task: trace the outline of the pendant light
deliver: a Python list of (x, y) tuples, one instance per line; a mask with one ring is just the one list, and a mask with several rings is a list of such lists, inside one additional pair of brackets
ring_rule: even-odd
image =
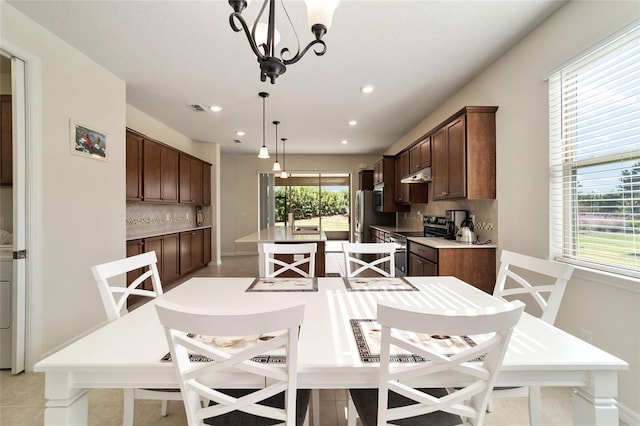
[(285, 148), (285, 143), (287, 139), (285, 138), (281, 138), (283, 147), (283, 156), (282, 154), (283, 161), (282, 172), (280, 176), (280, 178), (285, 179), (289, 177), (289, 175), (286, 171), (286, 167)]
[(280, 165), (278, 161), (278, 152), (277, 148), (278, 144), (278, 135), (277, 131), (278, 129), (278, 125), (281, 123), (278, 121), (273, 121), (273, 123), (276, 127), (276, 140), (275, 138), (276, 144), (276, 158), (273, 166), (272, 171), (276, 172), (280, 172), (282, 170)]
[(267, 148), (265, 144), (265, 100), (269, 95), (269, 93), (265, 92), (259, 92), (259, 96), (262, 97), (263, 101), (263, 145), (260, 149), (258, 156), (258, 158), (265, 159), (271, 158), (270, 157), (270, 156)]

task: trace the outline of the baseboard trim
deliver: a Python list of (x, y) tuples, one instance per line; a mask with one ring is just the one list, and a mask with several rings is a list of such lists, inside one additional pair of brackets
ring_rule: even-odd
[(619, 402), (617, 404), (619, 412), (619, 419), (625, 423), (630, 426), (640, 426), (640, 414), (634, 411), (629, 407), (624, 405)]
[(236, 256), (256, 256), (259, 254), (255, 251), (236, 251), (232, 252), (224, 252), (220, 255), (225, 256), (231, 256), (229, 257)]

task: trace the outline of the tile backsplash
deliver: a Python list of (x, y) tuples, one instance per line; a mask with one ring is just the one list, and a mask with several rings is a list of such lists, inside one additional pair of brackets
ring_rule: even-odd
[(455, 200), (451, 201), (438, 201), (425, 204), (411, 204), (411, 212), (397, 213), (397, 221), (399, 226), (414, 229), (419, 229), (423, 227), (422, 220), (423, 216), (427, 215), (432, 216), (444, 216), (446, 210), (455, 209), (462, 209), (467, 210), (468, 214), (475, 215), (475, 231), (480, 242), (490, 240), (497, 245), (498, 241), (498, 200)]
[[(131, 203), (126, 205), (126, 233), (128, 237), (153, 233), (167, 233), (189, 229), (196, 227), (196, 207), (187, 205), (157, 205), (137, 203)], [(211, 206), (202, 206), (203, 220), (203, 226), (212, 226)]]

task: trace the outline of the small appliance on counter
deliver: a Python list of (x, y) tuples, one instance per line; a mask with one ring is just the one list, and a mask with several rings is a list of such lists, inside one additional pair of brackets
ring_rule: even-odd
[(456, 240), (458, 231), (462, 225), (463, 221), (465, 221), (467, 217), (467, 210), (446, 210), (445, 214), (446, 220), (446, 226), (447, 230), (445, 238), (451, 240)]
[(456, 242), (464, 244), (472, 244), (476, 243), (476, 235), (474, 231), (474, 224), (470, 218), (464, 220), (461, 225), (457, 232), (456, 237)]
[(447, 221), (446, 217), (430, 216), (423, 216), (423, 236), (428, 237), (447, 237)]

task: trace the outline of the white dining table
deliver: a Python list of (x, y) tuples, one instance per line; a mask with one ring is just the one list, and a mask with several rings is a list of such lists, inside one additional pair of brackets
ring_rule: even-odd
[[(196, 307), (247, 308), (295, 300), (305, 300), (305, 319), (299, 335), (298, 385), (301, 389), (376, 387), (378, 364), (361, 360), (350, 322), (354, 319), (376, 319), (376, 303), (380, 300), (392, 301), (404, 306), (461, 309), (498, 305), (501, 301), (453, 277), (406, 277), (416, 290), (349, 291), (341, 277), (317, 278), (317, 291), (247, 291), (255, 278), (202, 277), (188, 280), (160, 297), (167, 300)], [(169, 350), (154, 307), (153, 300), (116, 320), (107, 324), (37, 363), (33, 370), (45, 373), (45, 425), (87, 425), (88, 409), (87, 388), (164, 388), (179, 387), (172, 363), (160, 360)], [(496, 386), (520, 386), (525, 385), (573, 387), (573, 420), (576, 425), (618, 425), (617, 392), (617, 372), (629, 368), (626, 362), (561, 330), (525, 313), (515, 328)], [(220, 377), (220, 385), (242, 387), (263, 386), (254, 379), (239, 374)], [(419, 384), (426, 386), (442, 387), (456, 384), (456, 376), (437, 376)]]

